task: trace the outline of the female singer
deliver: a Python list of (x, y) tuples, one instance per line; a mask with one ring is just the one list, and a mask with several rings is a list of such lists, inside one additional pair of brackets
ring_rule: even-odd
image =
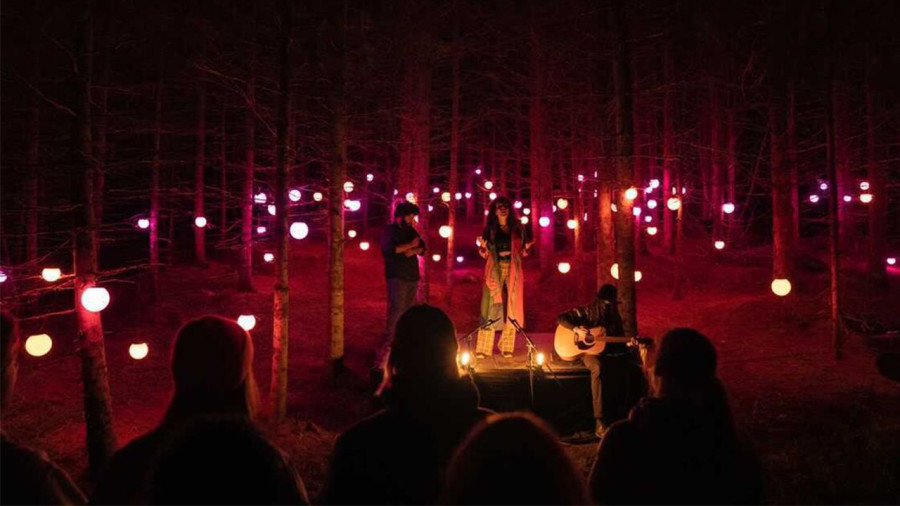
[(529, 255), (533, 242), (531, 228), (522, 225), (507, 197), (498, 197), (491, 203), (486, 226), (479, 241), (479, 253), (486, 261), (480, 320), (481, 325), (496, 319), (496, 323), (478, 332), (476, 351), (476, 358), (485, 358), (493, 353), (495, 331), (502, 330), (499, 346), (503, 358), (512, 358), (515, 342), (515, 328), (510, 320), (514, 319), (520, 326), (524, 326), (524, 275), (522, 259)]

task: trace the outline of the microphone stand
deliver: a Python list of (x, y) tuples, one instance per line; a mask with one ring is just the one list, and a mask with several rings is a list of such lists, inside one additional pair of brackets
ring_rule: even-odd
[(528, 366), (529, 376), (529, 404), (531, 409), (534, 410), (534, 362), (536, 347), (535, 343), (533, 341), (515, 319), (509, 318), (510, 321), (513, 325), (518, 333), (520, 333), (524, 338), (527, 350), (526, 361)]
[[(495, 323), (501, 319), (501, 316), (496, 318), (492, 319), (474, 329), (458, 340), (465, 341), (467, 350), (470, 355), (470, 364), (472, 363), (472, 359), (471, 355), (472, 353), (471, 344), (472, 338), (478, 331), (486, 330), (490, 327)], [(469, 365), (466, 369), (473, 369), (473, 367)]]

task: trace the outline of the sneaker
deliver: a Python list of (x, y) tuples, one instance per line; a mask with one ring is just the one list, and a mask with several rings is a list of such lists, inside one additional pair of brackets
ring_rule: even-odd
[(503, 351), (505, 352), (501, 352), (501, 356), (506, 359), (512, 358), (513, 357), (513, 353), (511, 352), (507, 352)]
[(598, 439), (602, 439), (607, 431), (607, 428), (604, 423), (600, 420), (596, 420), (595, 427), (595, 434)]
[(478, 352), (475, 354), (475, 358), (478, 360), (483, 360), (487, 358), (487, 355), (483, 353)]

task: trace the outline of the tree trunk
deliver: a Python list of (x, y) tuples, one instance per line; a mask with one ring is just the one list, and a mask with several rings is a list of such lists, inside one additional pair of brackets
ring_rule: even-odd
[(855, 189), (851, 174), (851, 136), (848, 85), (836, 79), (831, 96), (834, 118), (834, 131), (836, 174), (836, 180), (839, 194), (838, 209), (839, 246), (841, 250), (848, 251), (853, 248), (854, 224), (851, 212), (853, 201), (845, 202), (844, 196), (853, 196)]
[[(553, 182), (548, 163), (545, 127), (544, 97), (546, 76), (544, 68), (542, 40), (538, 28), (532, 25), (531, 32), (531, 57), (533, 86), (529, 112), (530, 130), (531, 205), (533, 228), (538, 245), (541, 276), (546, 277), (552, 273), (554, 256), (554, 222), (551, 201), (552, 187), (548, 186), (548, 181)], [(549, 224), (546, 228), (540, 225), (541, 218), (549, 218)]]
[[(833, 352), (836, 359), (842, 358), (842, 323), (840, 319), (840, 258), (839, 249), (840, 245), (839, 198), (841, 193), (839, 185), (832, 183), (839, 179), (837, 164), (837, 156), (835, 114), (836, 105), (834, 100), (836, 84), (832, 64), (827, 62), (827, 70), (828, 96), (826, 101), (827, 166), (829, 185), (828, 211), (829, 219), (830, 298), (830, 310)], [(828, 13), (826, 13), (826, 23), (829, 27), (830, 34), (831, 21)]]
[(865, 90), (866, 108), (866, 136), (867, 180), (870, 185), (869, 193), (874, 195), (872, 202), (868, 206), (868, 277), (873, 286), (885, 289), (888, 285), (888, 281), (885, 264), (885, 236), (887, 235), (886, 224), (888, 196), (884, 166), (880, 163), (876, 150), (876, 124), (874, 102), (874, 94), (871, 83), (867, 82)]
[(101, 314), (87, 311), (81, 303), (81, 297), (86, 289), (97, 285), (98, 267), (97, 215), (95, 186), (97, 167), (92, 152), (90, 109), (91, 100), (90, 85), (92, 66), (92, 15), (90, 1), (85, 1), (83, 14), (78, 21), (76, 48), (76, 70), (73, 83), (76, 94), (76, 113), (72, 138), (73, 150), (77, 155), (77, 168), (80, 184), (75, 185), (77, 207), (74, 211), (75, 234), (74, 249), (75, 279), (75, 310), (79, 332), (79, 345), (82, 367), (82, 380), (88, 455), (90, 472), (95, 477), (105, 466), (116, 447), (116, 438), (113, 428), (111, 398), (105, 354)]
[(227, 219), (228, 187), (227, 161), (226, 148), (227, 141), (226, 128), (226, 109), (223, 105), (222, 111), (220, 131), (220, 151), (219, 155), (220, 167), (220, 174), (219, 201), (220, 207), (219, 228), (220, 242), (224, 243), (227, 239), (227, 232), (228, 228)]
[(30, 265), (38, 260), (38, 236), (39, 222), (38, 215), (40, 170), (40, 109), (35, 103), (30, 110), (27, 128), (28, 136), (27, 159), (27, 176), (25, 193), (26, 205), (26, 260)]
[(347, 176), (347, 122), (346, 79), (347, 65), (345, 51), (346, 45), (344, 25), (345, 21), (344, 6), (342, 2), (340, 7), (331, 13), (333, 44), (335, 54), (331, 55), (331, 87), (330, 100), (333, 113), (332, 150), (329, 204), (330, 247), (329, 251), (330, 319), (330, 359), (333, 371), (336, 372), (343, 368), (344, 352), (345, 314), (345, 296), (344, 234), (345, 222), (343, 200), (343, 184)]
[(447, 190), (450, 194), (451, 198), (448, 204), (448, 222), (451, 232), (447, 240), (446, 273), (446, 282), (444, 302), (446, 306), (450, 306), (452, 302), (454, 264), (455, 260), (456, 214), (457, 204), (455, 194), (458, 190), (459, 120), (459, 105), (460, 85), (458, 43), (457, 28), (455, 23), (454, 28), (454, 53), (452, 70), (453, 74), (451, 112), (451, 141), (449, 187)]
[[(149, 257), (151, 278), (150, 283), (150, 296), (152, 301), (156, 302), (159, 298), (159, 280), (160, 264), (159, 241), (160, 209), (160, 191), (161, 150), (162, 116), (162, 72), (160, 68), (155, 90), (154, 121), (153, 148), (153, 159), (151, 165), (151, 175), (149, 227)], [(160, 58), (159, 65), (163, 63)]]
[(253, 198), (255, 163), (255, 74), (253, 66), (255, 60), (252, 56), (248, 59), (250, 68), (250, 74), (248, 81), (247, 98), (248, 102), (245, 114), (245, 162), (242, 189), (240, 195), (241, 217), (241, 236), (240, 257), (238, 273), (238, 290), (242, 292), (254, 292), (252, 271), (253, 257)]
[(273, 420), (282, 421), (286, 414), (288, 375), (289, 337), (289, 270), (290, 250), (288, 200), (290, 169), (288, 161), (288, 149), (291, 71), (290, 58), (290, 47), (292, 24), (292, 0), (281, 0), (281, 32), (279, 48), (279, 75), (276, 129), (276, 170), (274, 204), (277, 212), (274, 217), (273, 238), (276, 260), (276, 277), (273, 289), (273, 350), (270, 392), (270, 410)]
[(787, 128), (788, 156), (790, 180), (790, 196), (792, 209), (791, 222), (791, 237), (794, 249), (798, 248), (800, 240), (799, 219), (799, 168), (797, 162), (797, 156), (796, 113), (796, 93), (794, 80), (792, 80), (789, 85)]
[(710, 162), (710, 182), (711, 210), (713, 222), (713, 237), (715, 241), (723, 238), (723, 212), (722, 208), (723, 200), (723, 176), (721, 151), (721, 126), (722, 118), (720, 114), (721, 100), (720, 96), (716, 89), (716, 83), (710, 80), (710, 131), (711, 147), (709, 156)]
[(674, 130), (673, 121), (674, 111), (672, 66), (669, 40), (667, 39), (665, 50), (664, 72), (665, 88), (663, 100), (663, 179), (659, 207), (663, 216), (663, 249), (673, 254), (675, 246), (674, 241), (673, 216), (667, 209), (666, 204), (669, 197), (674, 195), (671, 191), (674, 182), (673, 173), (675, 160), (674, 155)]
[(94, 157), (96, 161), (96, 166), (94, 188), (96, 195), (95, 202), (97, 223), (103, 223), (103, 212), (106, 164), (108, 152), (107, 134), (108, 116), (108, 100), (110, 65), (110, 51), (108, 47), (104, 52), (104, 66), (102, 84), (99, 88), (96, 102), (98, 113), (95, 125), (96, 132)]
[[(197, 110), (195, 172), (194, 197), (194, 217), (205, 216), (204, 203), (204, 195), (205, 185), (204, 180), (206, 137), (206, 124), (205, 120), (206, 110), (206, 87), (203, 79), (199, 78), (197, 84)], [(195, 261), (198, 265), (205, 266), (207, 262), (205, 240), (205, 227), (194, 226)], [(201, 57), (205, 59), (205, 45)]]
[(612, 4), (609, 21), (614, 44), (613, 63), (614, 97), (616, 124), (616, 179), (617, 187), (615, 191), (618, 211), (615, 218), (616, 238), (616, 255), (619, 276), (618, 285), (619, 308), (626, 336), (635, 336), (637, 331), (636, 289), (634, 276), (635, 264), (633, 202), (626, 198), (626, 190), (634, 186), (633, 160), (634, 152), (632, 121), (632, 98), (631, 79), (629, 67), (630, 55), (626, 31), (627, 19), (624, 11), (627, 7), (618, 0)]

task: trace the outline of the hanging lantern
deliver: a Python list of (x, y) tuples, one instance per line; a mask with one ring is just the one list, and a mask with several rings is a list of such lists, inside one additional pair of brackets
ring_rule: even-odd
[(669, 210), (673, 211), (677, 211), (681, 206), (681, 199), (677, 197), (670, 197), (667, 201), (667, 206)]
[(464, 259), (464, 257), (463, 256), (457, 256), (456, 259), (457, 263), (462, 263)]
[(348, 237), (351, 238), (351, 239), (356, 237), (357, 235), (357, 234), (356, 230), (352, 229), (348, 230)]
[(448, 225), (442, 225), (439, 229), (439, 235), (443, 238), (449, 238), (452, 234), (452, 228)]
[(497, 198), (497, 194), (495, 192), (491, 192), (489, 195), (489, 199), (492, 201), (496, 199)]
[(346, 181), (343, 185), (343, 190), (347, 193), (353, 192), (355, 187), (352, 181)]
[(847, 203), (851, 202), (852, 201), (852, 197), (849, 195), (844, 195), (843, 197), (843, 201)]
[(573, 230), (575, 230), (577, 226), (577, 220), (573, 219), (569, 219), (566, 224), (568, 229)]
[(140, 229), (145, 230), (149, 228), (150, 224), (150, 220), (146, 218), (139, 218), (137, 221), (137, 227)]
[(634, 207), (633, 210), (633, 214), (635, 217), (639, 217), (640, 216), (642, 212), (642, 208), (640, 207)]
[(207, 218), (203, 216), (197, 216), (194, 221), (194, 225), (198, 228), (205, 228), (207, 225)]
[(466, 199), (470, 199), (472, 197), (472, 193), (470, 192), (465, 192), (465, 197)]
[(578, 174), (577, 176), (577, 180), (578, 182), (582, 182), (586, 179), (585, 178), (583, 174)]
[(531, 211), (531, 209), (529, 208), (524, 208), (522, 211), (523, 215), (527, 216), (530, 215)]
[(819, 189), (822, 191), (826, 191), (828, 188), (828, 183), (823, 181), (819, 183)]
[(267, 196), (264, 192), (260, 192), (260, 193), (254, 195), (254, 203), (259, 204), (265, 204), (267, 201)]
[(474, 172), (477, 175), (481, 175), (482, 171), (481, 168), (476, 168)]
[(493, 182), (489, 180), (487, 180), (486, 182), (485, 180), (484, 187), (485, 189), (490, 190), (493, 188)]
[(659, 179), (654, 179), (656, 178), (649, 180), (649, 186), (654, 189), (659, 187), (660, 186), (660, 182)]
[(269, 215), (274, 216), (276, 215), (277, 211), (277, 209), (275, 205), (273, 204), (271, 204), (267, 206), (267, 211)]
[(866, 204), (870, 203), (873, 199), (873, 195), (870, 193), (863, 193), (861, 194), (860, 194), (859, 198), (861, 202)]
[(436, 253), (432, 255), (432, 260), (435, 262), (439, 262), (441, 259), (441, 255), (437, 253)]
[(615, 203), (611, 203), (611, 205), (610, 207), (612, 212), (616, 213), (617, 211), (617, 205)]
[(809, 201), (814, 204), (819, 202), (820, 199), (819, 195), (815, 194), (811, 194), (809, 197)]
[(646, 231), (648, 235), (653, 236), (657, 235), (658, 231), (658, 228), (654, 226), (649, 226), (651, 227), (647, 227)]
[(571, 267), (570, 263), (566, 262), (559, 262), (557, 266), (559, 272), (563, 274), (566, 274), (570, 272), (571, 268)]
[(428, 204), (427, 208), (429, 212), (431, 212), (435, 209), (434, 208), (432, 204)]
[(724, 249), (725, 247), (725, 242), (721, 240), (716, 240), (714, 243), (714, 245), (715, 249), (720, 250)]
[(539, 222), (540, 227), (545, 228), (549, 226), (551, 222), (550, 218), (546, 216), (543, 216), (539, 218)]
[(523, 225), (527, 225), (529, 223), (529, 219), (528, 216), (524, 216), (520, 219), (520, 223)]
[(366, 181), (368, 182), (372, 182), (374, 179), (374, 175), (371, 173), (367, 173), (366, 176)]
[(320, 192), (315, 192), (313, 195), (313, 200), (317, 202), (319, 202), (323, 200), (323, 194)]
[(81, 296), (81, 303), (84, 309), (90, 312), (99, 312), (105, 309), (108, 305), (110, 301), (110, 295), (106, 288), (100, 287), (91, 287), (84, 290)]
[(463, 196), (461, 192), (456, 192), (455, 195), (454, 194), (456, 200), (461, 200)]
[(471, 361), (471, 354), (468, 352), (464, 352), (460, 354), (460, 356), (459, 361), (461, 365), (465, 367), (469, 365)]
[(0, 270), (0, 283), (3, 283), (7, 281), (8, 277), (8, 275), (2, 270)]
[(266, 263), (270, 263), (274, 261), (274, 254), (270, 252), (266, 252), (265, 254), (264, 252), (263, 258)]
[(304, 239), (308, 236), (309, 228), (307, 224), (303, 222), (295, 222), (290, 225), (289, 232), (291, 236), (295, 239), (300, 240)]
[(446, 203), (449, 203), (452, 199), (452, 195), (448, 192), (443, 192), (441, 195), (441, 200)]
[(61, 275), (61, 269), (57, 268), (44, 268), (41, 273), (41, 277), (48, 282), (54, 282), (60, 279)]
[(617, 280), (619, 279), (618, 264), (619, 263), (615, 263), (610, 267), (610, 272), (613, 278)]
[(358, 200), (348, 199), (346, 200), (345, 200), (344, 204), (347, 209), (352, 212), (358, 211), (361, 207), (361, 202)]
[(630, 201), (632, 201), (636, 199), (638, 195), (637, 189), (633, 187), (629, 188), (625, 191), (625, 198)]
[(774, 294), (778, 296), (784, 296), (788, 295), (791, 291), (792, 287), (790, 281), (782, 278), (777, 278), (779, 279), (774, 279), (771, 283), (771, 289)]
[(359, 243), (359, 246), (361, 250), (366, 251), (370, 248), (370, 243), (367, 241), (363, 241)]
[(288, 195), (289, 199), (293, 202), (297, 202), (301, 200), (302, 195), (299, 189), (293, 189), (289, 190)]
[(725, 214), (732, 214), (735, 210), (735, 206), (734, 204), (729, 202), (730, 203), (727, 203), (723, 204), (722, 209)]
[(889, 266), (893, 266), (896, 265), (897, 261), (896, 257), (888, 257), (887, 259), (886, 257), (886, 262)]
[(538, 366), (542, 366), (545, 362), (546, 358), (544, 353), (539, 351), (536, 355), (536, 363)]
[(647, 223), (651, 223), (653, 221), (653, 217), (652, 215), (648, 215), (644, 217), (644, 221)]
[(25, 349), (28, 354), (34, 357), (41, 357), (49, 353), (52, 348), (52, 340), (48, 334), (36, 334), (28, 337), (25, 342)]
[(634, 278), (635, 282), (640, 282), (642, 279), (642, 272), (638, 270), (634, 271)]
[(137, 360), (141, 360), (147, 357), (149, 351), (149, 347), (147, 343), (134, 343), (129, 346), (129, 354), (132, 359)]
[(258, 226), (257, 229), (256, 228), (258, 234), (265, 234), (267, 231), (267, 227), (263, 226)]
[(657, 206), (657, 201), (653, 199), (646, 201), (646, 204), (649, 209), (655, 209)]
[(870, 189), (870, 186), (869, 182), (865, 181), (863, 181), (859, 183), (859, 186), (860, 190), (866, 191)]
[(513, 207), (516, 209), (520, 209), (523, 207), (523, 203), (519, 200), (517, 200), (513, 203)]
[(568, 206), (568, 201), (564, 198), (559, 198), (557, 201), (556, 205), (558, 209), (565, 210)]

